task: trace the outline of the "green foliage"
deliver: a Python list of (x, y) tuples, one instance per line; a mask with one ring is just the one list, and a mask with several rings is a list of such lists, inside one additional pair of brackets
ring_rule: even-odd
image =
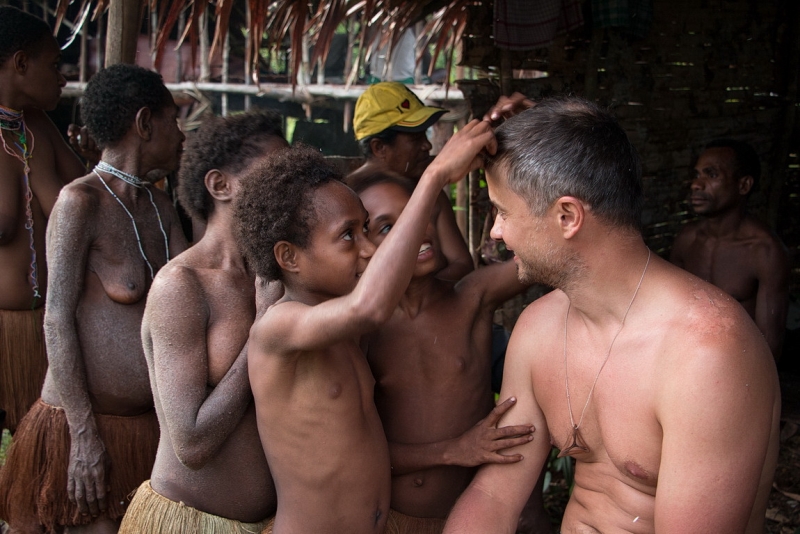
[(0, 440), (0, 467), (5, 463), (7, 450), (11, 443), (11, 436), (8, 430), (2, 430), (2, 437)]
[(543, 490), (546, 493), (553, 479), (554, 474), (561, 473), (571, 494), (574, 483), (574, 458), (567, 456), (558, 459), (559, 449), (553, 448), (550, 453), (546, 467), (546, 471), (544, 479)]

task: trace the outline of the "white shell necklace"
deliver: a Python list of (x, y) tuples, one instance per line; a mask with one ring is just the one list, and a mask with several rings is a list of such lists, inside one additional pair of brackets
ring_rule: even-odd
[(100, 161), (93, 170), (94, 173), (112, 196), (119, 203), (130, 219), (132, 224), (140, 253), (142, 257), (149, 269), (151, 280), (155, 273), (152, 265), (144, 251), (136, 222), (132, 214), (121, 200), (113, 191), (97, 171), (104, 172), (116, 177), (134, 187), (143, 189), (148, 193), (150, 201), (155, 211), (159, 225), (160, 230), (163, 236), (164, 240), (166, 255), (166, 262), (170, 260), (168, 236), (165, 231), (161, 217), (150, 189), (144, 186), (150, 185), (137, 176), (127, 173), (116, 168), (104, 161)]

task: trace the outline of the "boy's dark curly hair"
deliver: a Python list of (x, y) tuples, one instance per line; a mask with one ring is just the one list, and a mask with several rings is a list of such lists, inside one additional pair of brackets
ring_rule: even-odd
[(316, 190), (327, 183), (341, 180), (341, 175), (328, 163), (317, 149), (303, 146), (297, 146), (276, 153), (272, 158), (254, 165), (241, 179), (241, 188), (235, 204), (235, 231), (243, 254), (257, 275), (270, 281), (283, 279), (283, 273), (276, 260), (273, 250), (278, 241), (287, 241), (301, 248), (309, 247), (311, 239), (311, 230), (316, 221), (313, 195)]
[(0, 11), (0, 65), (4, 64), (12, 55), (21, 50), (30, 56), (35, 57), (42, 49), (45, 39), (52, 38), (52, 31), (46, 22), (41, 19), (10, 6), (1, 6)]
[(204, 181), (206, 174), (214, 168), (233, 174), (240, 173), (255, 158), (264, 154), (263, 143), (269, 136), (284, 139), (281, 116), (274, 111), (261, 109), (254, 110), (224, 118), (216, 116), (205, 119), (199, 129), (186, 142), (178, 176), (177, 194), (179, 202), (192, 218), (207, 221), (213, 209), (213, 200), (206, 187)]
[(101, 149), (121, 140), (133, 124), (137, 113), (141, 109), (147, 107), (153, 114), (157, 114), (174, 103), (159, 74), (135, 65), (123, 64), (116, 64), (102, 70), (95, 74), (88, 83), (81, 104), (81, 116), (92, 137)]

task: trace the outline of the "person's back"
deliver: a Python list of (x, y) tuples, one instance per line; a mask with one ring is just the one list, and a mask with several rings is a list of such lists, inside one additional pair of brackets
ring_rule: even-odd
[[(247, 177), (237, 208), (237, 225), (243, 250), (259, 276), (284, 282), (286, 294), (252, 326), (249, 342), (248, 369), (255, 401), (260, 435), (279, 495), (274, 532), (325, 532), (382, 533), (389, 513), (390, 461), (385, 435), (373, 400), (374, 379), (359, 345), (359, 338), (389, 318), (409, 280), (428, 216), (443, 185), (464, 175), (474, 164), (471, 155), (466, 161), (464, 147), (485, 146), (488, 126), (475, 123), (462, 130), (461, 144), (448, 145), (447, 154), (426, 171), (403, 218), (373, 259), (374, 247), (367, 238), (367, 214), (356, 194), (340, 182), (315, 150), (293, 150), (282, 153)], [(257, 180), (258, 173), (270, 176), (270, 180)]]
[[(376, 403), (389, 443), (392, 462), (392, 510), (413, 518), (439, 519), (441, 524), (458, 496), (471, 480), (476, 466), (489, 461), (516, 461), (517, 457), (505, 457), (494, 452), (529, 439), (529, 428), (507, 429), (507, 434), (492, 427), (503, 412), (478, 425), (494, 406), (490, 385), (491, 329), (494, 308), (526, 287), (517, 281), (515, 266), (511, 263), (490, 266), (470, 273), (457, 283), (439, 280), (436, 275), (444, 261), (434, 224), (435, 212), (418, 255), (413, 277), (397, 308), (388, 321), (365, 339), (367, 357), (376, 380)], [(398, 176), (377, 174), (355, 187), (371, 218), (370, 238), (377, 247), (391, 230), (411, 195), (414, 186)], [(500, 440), (513, 435), (522, 437), (517, 441)]]
[(499, 213), (491, 234), (514, 250), (521, 280), (538, 281), (559, 288), (528, 306), (519, 318), (510, 340), (501, 395), (516, 395), (517, 407), (506, 415), (503, 422), (536, 424), (535, 441), (510, 450), (526, 456), (519, 464), (483, 466), (454, 508), (445, 532), (513, 532), (514, 519), (553, 444), (576, 461), (575, 485), (564, 515), (561, 532), (709, 533), (762, 532), (767, 498), (777, 458), (780, 397), (776, 371), (766, 343), (742, 307), (723, 292), (659, 258), (646, 248), (639, 229), (643, 198), (639, 158), (617, 121), (589, 102), (571, 98), (545, 101), (498, 128), (498, 157), (487, 166), (488, 193)]
[[(232, 204), (239, 187), (239, 178), (249, 167), (287, 146), (280, 129), (280, 117), (266, 112), (253, 112), (226, 118), (207, 118), (184, 152), (178, 182), (178, 199), (194, 219), (208, 224), (203, 238), (160, 270), (149, 293), (141, 331), (161, 431), (158, 451), (150, 480), (139, 487), (122, 524), (121, 533), (200, 532), (216, 527), (228, 531), (261, 531), (274, 514), (277, 505), (274, 484), (260, 443), (247, 372), (247, 337), (256, 313), (255, 276), (246, 268), (232, 231)], [(274, 298), (262, 303), (265, 308)]]
[(47, 271), (45, 257), (45, 231), (48, 218), (62, 185), (83, 174), (83, 167), (44, 112), (56, 108), (65, 80), (58, 70), (60, 50), (46, 22), (10, 6), (1, 6), (0, 11), (0, 132), (3, 148), (0, 152), (0, 279), (0, 346), (9, 347), (10, 354), (0, 354), (0, 410), (8, 411), (7, 426), (13, 433), (18, 422), (38, 396), (47, 366), (42, 333), (43, 306), (47, 292)]
[(687, 224), (681, 231), (673, 244), (670, 261), (723, 290), (737, 300), (754, 320), (766, 338), (777, 361), (780, 356), (788, 307), (789, 263), (785, 248), (777, 236), (764, 224), (746, 212), (747, 198), (757, 183), (760, 172), (758, 157), (753, 148), (743, 142), (729, 139), (720, 139), (711, 142), (697, 160), (689, 200), (691, 207), (700, 218)]

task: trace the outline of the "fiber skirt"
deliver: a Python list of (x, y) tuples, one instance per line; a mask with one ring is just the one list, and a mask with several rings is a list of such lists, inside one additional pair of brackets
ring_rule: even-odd
[[(81, 513), (76, 505), (70, 502), (67, 491), (67, 476), (71, 440), (64, 410), (38, 400), (21, 422), (8, 451), (6, 463), (0, 472), (0, 516), (13, 528), (23, 532), (33, 531), (58, 532), (62, 526), (74, 526), (90, 524), (94, 519)], [(130, 494), (145, 480), (149, 479), (154, 462), (159, 439), (159, 428), (155, 411), (151, 410), (143, 414), (130, 417), (95, 414), (96, 425), (110, 460), (110, 467), (107, 471), (107, 484), (110, 489), (107, 497), (108, 507), (104, 515), (113, 520), (119, 520), (126, 512)]]

